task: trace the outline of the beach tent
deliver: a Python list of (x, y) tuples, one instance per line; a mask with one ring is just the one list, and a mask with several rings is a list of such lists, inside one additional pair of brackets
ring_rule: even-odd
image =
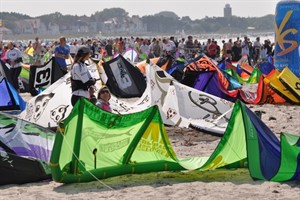
[(177, 158), (169, 140), (157, 107), (157, 105), (140, 112), (126, 115), (119, 115), (103, 111), (86, 100), (81, 99), (75, 106), (71, 113), (63, 122), (57, 130), (57, 134), (50, 161), (54, 181), (67, 183), (91, 181), (104, 178), (126, 174), (162, 171), (193, 170), (211, 170), (223, 167), (232, 168), (249, 166), (251, 176), (255, 178), (278, 181), (295, 180), (300, 179), (299, 172), (300, 161), (297, 157), (300, 153), (300, 146), (299, 137), (292, 135), (283, 136), (287, 140), (282, 142), (282, 151), (280, 155), (280, 143), (275, 136), (255, 114), (238, 100), (235, 105), (225, 133), (215, 150), (210, 157)]
[(112, 94), (113, 94), (117, 97), (124, 98), (137, 97), (141, 97), (144, 92), (146, 88), (146, 82), (145, 78), (141, 72), (126, 59), (121, 55), (118, 55), (117, 57), (107, 62), (103, 62), (103, 66), (106, 74), (108, 78), (106, 84), (109, 88)]
[(51, 171), (48, 165), (55, 137), (55, 133), (33, 124), (11, 116), (0, 112), (0, 172), (1, 176), (0, 181), (0, 185), (9, 184), (19, 184), (38, 181), (51, 178)]
[(26, 105), (26, 103), (19, 94), (13, 86), (8, 82), (6, 78), (0, 78), (0, 91), (1, 95), (0, 102), (0, 110), (3, 111), (22, 111), (25, 109)]

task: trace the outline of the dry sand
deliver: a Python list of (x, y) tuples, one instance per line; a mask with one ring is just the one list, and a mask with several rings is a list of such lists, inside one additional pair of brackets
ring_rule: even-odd
[[(231, 170), (222, 169), (218, 170), (203, 172), (195, 171), (151, 173), (136, 175), (126, 175), (105, 179), (100, 182), (96, 181), (87, 183), (69, 184), (65, 185), (51, 181), (46, 181), (21, 185), (8, 185), (0, 187), (0, 199), (72, 199), (134, 199), (207, 199), (281, 199), (285, 200), (290, 199), (300, 199), (300, 181), (294, 181), (281, 183), (262, 181), (256, 181), (252, 180), (247, 169), (237, 169)], [(207, 156), (211, 155), (220, 140), (219, 137), (213, 136), (190, 129), (185, 129), (174, 127), (167, 127), (167, 131), (171, 142), (178, 157), (203, 156)], [(264, 105), (258, 106), (248, 105), (252, 111), (259, 110), (263, 112), (262, 119), (273, 132), (279, 137), (279, 132), (288, 132), (300, 135), (299, 117), (300, 118), (299, 106)]]

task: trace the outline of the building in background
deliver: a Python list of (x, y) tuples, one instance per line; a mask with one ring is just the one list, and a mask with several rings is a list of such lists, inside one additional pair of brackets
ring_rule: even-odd
[(225, 4), (224, 13), (224, 18), (228, 18), (232, 17), (232, 7), (231, 9), (230, 4)]

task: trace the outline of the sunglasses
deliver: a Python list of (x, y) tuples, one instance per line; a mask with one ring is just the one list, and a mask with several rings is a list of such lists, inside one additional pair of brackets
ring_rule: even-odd
[(100, 92), (101, 94), (108, 93), (110, 92), (106, 90)]

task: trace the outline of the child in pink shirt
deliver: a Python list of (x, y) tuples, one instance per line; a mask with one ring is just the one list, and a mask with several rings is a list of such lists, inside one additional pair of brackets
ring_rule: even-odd
[(96, 105), (103, 110), (107, 111), (108, 112), (112, 112), (109, 101), (111, 97), (110, 91), (109, 91), (108, 87), (105, 86), (101, 88), (99, 92), (97, 97), (97, 101)]

